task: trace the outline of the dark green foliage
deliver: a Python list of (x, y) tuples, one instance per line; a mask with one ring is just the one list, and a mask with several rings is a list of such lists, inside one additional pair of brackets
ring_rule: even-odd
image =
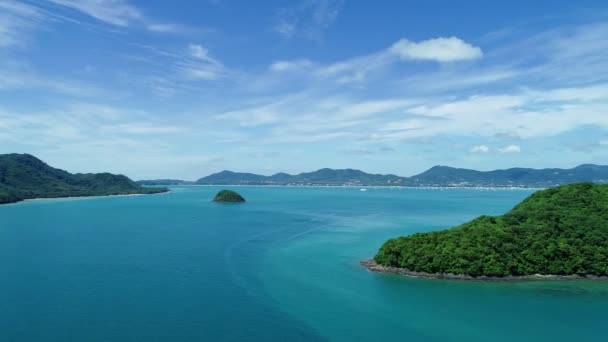
[(65, 171), (51, 167), (40, 160), (28, 154), (5, 154), (0, 156), (0, 203), (7, 203), (16, 202), (24, 199), (39, 198), (73, 197), (107, 195), (130, 194), (144, 194), (166, 192), (166, 188), (145, 188), (136, 184), (126, 176), (107, 173), (91, 174), (71, 174)]
[(245, 200), (241, 195), (234, 191), (230, 190), (221, 190), (215, 197), (212, 201), (219, 202), (245, 202)]
[(523, 201), (505, 215), (496, 217), (482, 216), (460, 226), (448, 230), (414, 234), (410, 236), (391, 239), (384, 244), (374, 258), (377, 263), (386, 266), (398, 267), (417, 272), (463, 274), (473, 276), (496, 276), (544, 274), (563, 275), (587, 275), (608, 276), (608, 186), (589, 183), (576, 183), (536, 192)]

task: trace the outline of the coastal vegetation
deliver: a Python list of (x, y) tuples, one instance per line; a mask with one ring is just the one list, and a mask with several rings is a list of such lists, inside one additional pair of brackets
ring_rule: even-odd
[(33, 156), (26, 154), (2, 154), (0, 158), (0, 204), (16, 202), (26, 199), (93, 196), (137, 194), (149, 194), (169, 191), (165, 188), (148, 188), (138, 185), (126, 176), (107, 173), (72, 174), (66, 171), (54, 168)]
[(447, 230), (415, 234), (387, 240), (374, 258), (375, 263), (383, 267), (397, 268), (411, 272), (422, 272), (428, 274), (451, 274), (471, 276), (505, 277), (509, 276), (550, 275), (608, 276), (608, 186), (589, 183), (577, 183), (539, 191), (533, 194), (502, 216), (481, 216), (460, 226)]
[(238, 193), (234, 191), (230, 190), (222, 190), (217, 193), (217, 194), (213, 200), (215, 202), (237, 202), (235, 203), (245, 202), (245, 199)]

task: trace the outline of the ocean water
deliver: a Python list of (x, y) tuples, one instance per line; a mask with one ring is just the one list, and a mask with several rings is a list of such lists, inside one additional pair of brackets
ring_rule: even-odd
[(365, 193), (356, 188), (233, 187), (249, 200), (241, 205), (211, 203), (211, 199), (220, 187), (173, 187), (170, 194), (125, 197), (43, 200), (0, 206), (0, 341), (148, 341), (546, 341), (606, 341), (608, 298), (608, 282), (579, 281), (483, 282), (414, 279), (401, 276), (371, 273), (359, 266), (359, 261), (371, 257), (386, 238), (422, 231), (446, 228), (484, 214), (501, 214), (530, 194), (531, 190), (421, 189), (370, 188)]

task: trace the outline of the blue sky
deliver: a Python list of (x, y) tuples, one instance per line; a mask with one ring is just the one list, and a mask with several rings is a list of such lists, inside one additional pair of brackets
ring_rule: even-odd
[(437, 164), (486, 170), (516, 166), (535, 167), (572, 167), (582, 163), (608, 164), (608, 6), (605, 1), (462, 1), (342, 1), (320, 0), (288, 1), (228, 1), (44, 0), (32, 1), (0, 0), (0, 153), (28, 152), (54, 165), (74, 172), (110, 171), (136, 178), (171, 178), (194, 179), (224, 169), (270, 174), (278, 172), (296, 173), (325, 167), (361, 169), (368, 172), (412, 175)]

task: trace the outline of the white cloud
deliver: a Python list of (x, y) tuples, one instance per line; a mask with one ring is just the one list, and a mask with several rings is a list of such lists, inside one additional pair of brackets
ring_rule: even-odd
[(194, 57), (201, 59), (208, 59), (208, 49), (204, 48), (202, 45), (196, 44), (190, 44), (188, 47), (190, 54)]
[[(278, 100), (243, 107), (216, 117), (244, 127), (263, 126), (265, 141), (272, 142), (288, 140), (288, 136), (319, 135), (325, 139), (349, 137), (358, 141), (393, 141), (442, 136), (484, 137), (493, 138), (497, 135), (526, 139), (552, 137), (578, 128), (590, 126), (608, 129), (608, 91), (602, 92), (608, 84), (576, 88), (531, 89), (500, 95), (481, 94), (462, 98), (412, 98), (395, 96), (377, 100), (361, 101), (356, 97), (322, 95), (323, 90), (308, 90), (297, 95), (277, 96)], [(522, 152), (519, 144), (494, 150), (501, 153), (511, 153)], [(474, 153), (488, 153), (494, 149), (482, 144), (470, 150)], [(347, 135), (334, 136), (335, 131)]]
[(500, 148), (497, 150), (501, 153), (517, 153), (521, 152), (521, 147), (518, 145), (511, 145)]
[(479, 153), (483, 154), (488, 153), (490, 149), (488, 146), (484, 145), (480, 145), (476, 146), (473, 146), (475, 147), (471, 148), (470, 152), (475, 153)]
[(403, 38), (391, 46), (390, 51), (394, 53), (403, 60), (430, 60), (440, 62), (447, 62), (469, 60), (481, 58), (483, 54), (480, 48), (467, 43), (461, 39), (456, 37), (445, 38), (441, 37), (417, 42), (413, 42)]
[(197, 65), (199, 66), (182, 67), (181, 70), (183, 76), (188, 79), (193, 80), (200, 80), (211, 81), (216, 80), (222, 77), (222, 68), (217, 68), (213, 66), (203, 65)]
[[(326, 64), (311, 61), (312, 65), (298, 75), (305, 82), (331, 81), (341, 85), (369, 86), (373, 82), (378, 82), (382, 88), (388, 82), (405, 93), (427, 94), (468, 89), (477, 90), (480, 85), (494, 86), (500, 85), (512, 90), (515, 86), (545, 89), (549, 87), (560, 88), (596, 83), (607, 83), (608, 74), (603, 71), (608, 69), (608, 59), (601, 57), (608, 48), (608, 24), (600, 23), (573, 27), (562, 27), (530, 35), (523, 39), (514, 39), (509, 43), (484, 51), (479, 47), (458, 37), (442, 38), (433, 38), (416, 42), (403, 39), (382, 50)], [(442, 62), (441, 68), (422, 71), (415, 70), (406, 74), (400, 73), (400, 61), (404, 63), (412, 60), (426, 60)], [(480, 57), (485, 58), (484, 63), (444, 63)], [(526, 54), (519, 53), (527, 50)]]
[[(576, 88), (566, 91), (562, 88), (539, 90), (528, 90), (502, 95), (476, 95), (467, 98), (443, 101), (439, 100), (428, 101), (424, 106), (415, 106), (406, 111), (417, 116), (387, 123), (377, 131), (376, 138), (397, 139), (442, 135), (441, 134), (491, 137), (497, 134), (506, 134), (524, 139), (555, 136), (577, 128), (589, 126), (608, 128), (608, 93), (608, 84)], [(598, 89), (607, 89), (604, 96), (590, 96), (589, 94), (599, 93)]]
[(182, 32), (187, 31), (187, 28), (186, 28), (181, 25), (164, 23), (165, 24), (150, 24), (145, 27), (149, 30), (149, 31), (161, 33), (173, 33), (173, 34)]
[(271, 64), (269, 68), (271, 71), (278, 72), (302, 71), (310, 68), (314, 65), (311, 61), (304, 59), (298, 59), (300, 60), (286, 61), (278, 61)]
[[(590, 128), (608, 131), (608, 81), (595, 81), (607, 75), (601, 67), (608, 61), (603, 55), (602, 30), (595, 27), (594, 34), (581, 32), (551, 36), (567, 38), (568, 44), (550, 44), (541, 40), (525, 49), (505, 45), (503, 51), (481, 49), (459, 38), (435, 38), (416, 42), (401, 40), (371, 53), (328, 63), (306, 59), (278, 60), (260, 71), (230, 70), (204, 44), (185, 44), (175, 49), (163, 49), (161, 45), (127, 44), (140, 60), (128, 60), (124, 67), (129, 73), (119, 85), (125, 103), (153, 90), (168, 95), (177, 95), (199, 110), (187, 126), (150, 118), (135, 119), (132, 113), (107, 113), (103, 114), (129, 117), (110, 122), (99, 119), (81, 119), (76, 113), (96, 111), (87, 108), (43, 115), (18, 113), (29, 121), (19, 120), (19, 116), (0, 117), (0, 136), (14, 137), (14, 141), (26, 141), (23, 137), (40, 136), (38, 144), (52, 146), (73, 139), (75, 146), (91, 134), (108, 133), (117, 146), (174, 133), (169, 139), (154, 139), (177, 146), (198, 136), (208, 136), (219, 132), (212, 141), (227, 144), (255, 146), (286, 143), (325, 142), (323, 147), (363, 154), (372, 149), (355, 150), (357, 146), (384, 144), (399, 146), (406, 141), (434, 141), (438, 149), (462, 137), (453, 155), (472, 153), (500, 153), (521, 152), (519, 144), (527, 151), (532, 149), (536, 140), (549, 140), (563, 133)], [(0, 65), (0, 89), (25, 89), (81, 96), (96, 96), (100, 93), (73, 79), (60, 79), (51, 71), (38, 75), (43, 68), (11, 68)], [(4, 7), (18, 2), (0, 0), (0, 41), (15, 47), (22, 38), (21, 33), (49, 20), (41, 17), (31, 22), (27, 15), (13, 15), (15, 26), (3, 20)], [(145, 18), (132, 18), (126, 23), (142, 30), (175, 33), (180, 27), (170, 24), (153, 24)], [(422, 68), (409, 62), (417, 60), (444, 62), (472, 59), (484, 57), (483, 63), (430, 63)], [(114, 80), (109, 72), (107, 78), (102, 75), (86, 75), (87, 79), (97, 78), (101, 85)], [(295, 21), (296, 35), (302, 36), (303, 23)], [(575, 59), (582, 59), (582, 66), (563, 67)], [(595, 138), (595, 146), (608, 146), (608, 140)], [(541, 63), (524, 59), (529, 55), (540, 56)], [(150, 115), (158, 119), (167, 115), (162, 110)], [(493, 142), (491, 148), (485, 145), (475, 146), (472, 142)], [(60, 77), (82, 77), (75, 71)], [(62, 15), (78, 15), (72, 10), (63, 10)], [(123, 35), (127, 41), (143, 35)], [(493, 137), (498, 134), (506, 137), (497, 142)], [(193, 82), (200, 80), (221, 80), (221, 82)], [(108, 147), (108, 151), (120, 152), (120, 148)], [(97, 24), (96, 28), (117, 29)], [(254, 91), (249, 87), (251, 83), (258, 85)], [(568, 48), (578, 53), (567, 54)], [(168, 108), (175, 104), (166, 101)]]
[(74, 9), (99, 20), (112, 25), (127, 27), (132, 21), (142, 19), (143, 16), (139, 9), (131, 5), (125, 0), (48, 0), (56, 4)]
[[(270, 65), (269, 70), (274, 71), (307, 71), (306, 75), (314, 78), (334, 80), (337, 84), (346, 84), (361, 83), (368, 80), (372, 74), (381, 74), (382, 70), (387, 69), (401, 61), (420, 60), (431, 60), (439, 62), (449, 62), (480, 58), (482, 54), (481, 49), (465, 42), (458, 38), (453, 37), (449, 38), (435, 38), (416, 43), (403, 38), (391, 46), (377, 52), (323, 65), (315, 63), (306, 59), (299, 59), (288, 61), (278, 61)], [(503, 79), (513, 76), (509, 71), (495, 71), (475, 76), (459, 82), (465, 82), (469, 84), (490, 83), (494, 81)], [(432, 83), (435, 85), (445, 83), (445, 77)], [(459, 79), (457, 75), (449, 79)]]
[(188, 79), (193, 80), (203, 80), (210, 81), (220, 79), (226, 75), (226, 70), (222, 63), (210, 55), (208, 49), (199, 44), (190, 44), (188, 47), (188, 57), (177, 62), (177, 68), (182, 75)]

